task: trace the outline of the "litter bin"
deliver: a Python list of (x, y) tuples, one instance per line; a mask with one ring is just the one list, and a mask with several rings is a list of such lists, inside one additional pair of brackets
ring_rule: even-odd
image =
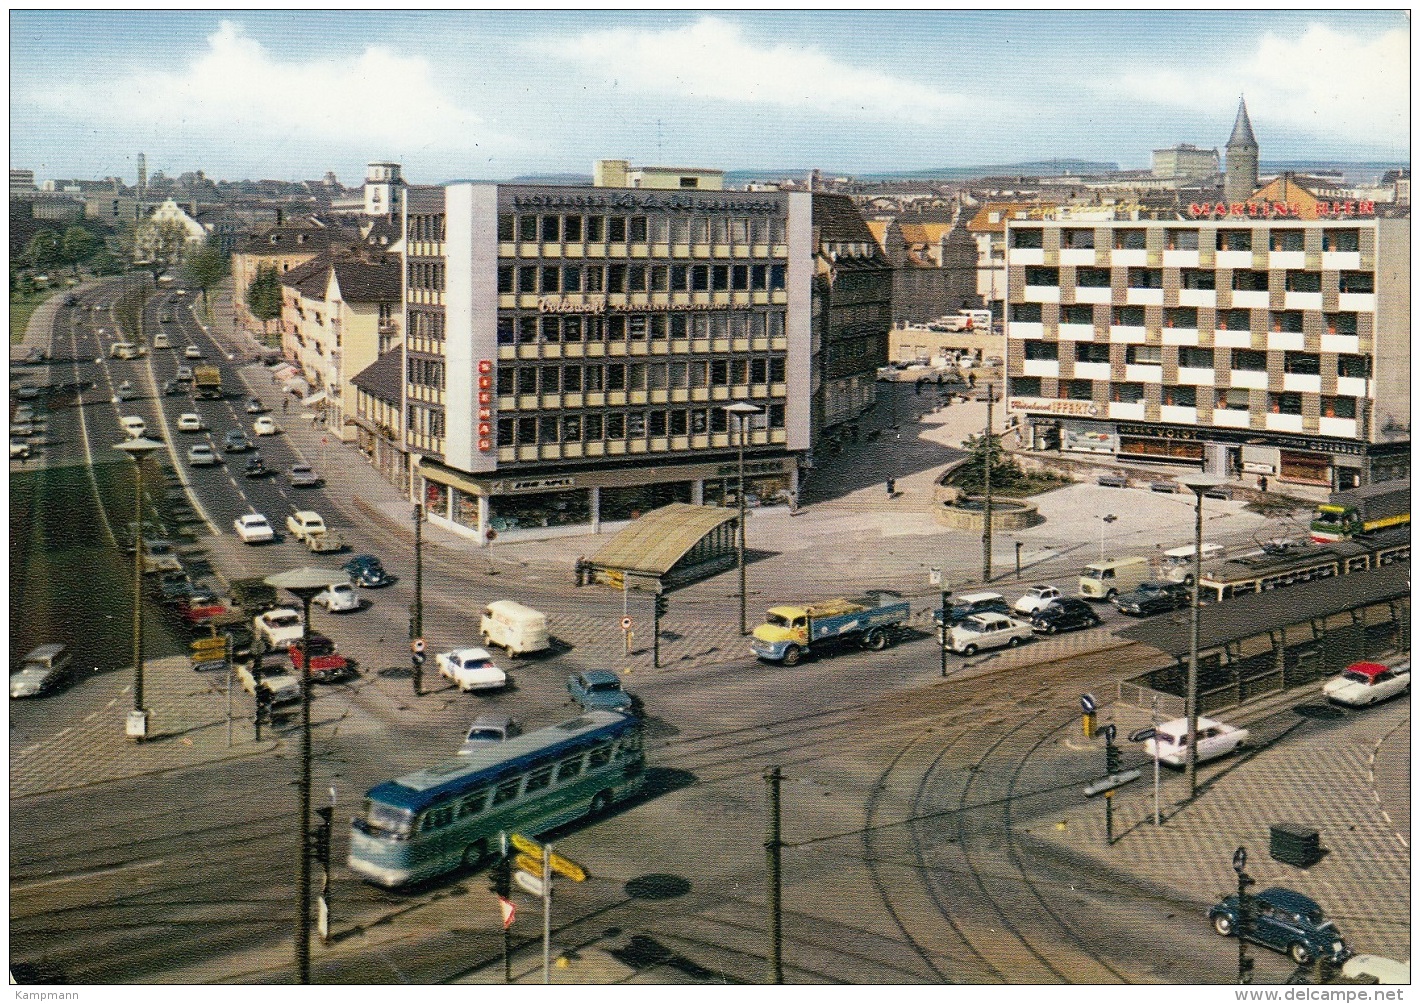
[(1317, 862), (1321, 856), (1318, 830), (1302, 824), (1290, 823), (1281, 823), (1270, 826), (1270, 856), (1274, 859), (1298, 867), (1305, 868)]

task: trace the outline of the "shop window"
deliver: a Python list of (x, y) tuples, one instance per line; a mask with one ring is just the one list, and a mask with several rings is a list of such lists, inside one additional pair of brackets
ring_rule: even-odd
[(1145, 323), (1145, 312), (1143, 306), (1112, 307), (1111, 318), (1111, 325), (1116, 326), (1122, 326), (1143, 327)]
[(1217, 251), (1252, 251), (1252, 235), (1250, 230), (1238, 229), (1218, 229), (1217, 234)]
[(1025, 281), (1027, 286), (1059, 286), (1059, 269), (1052, 267), (1026, 267), (1025, 272)]
[(1039, 249), (1043, 247), (1043, 231), (1039, 228), (1014, 228), (1010, 228), (1010, 247), (1025, 249)]
[(1123, 250), (1142, 250), (1146, 248), (1146, 235), (1144, 229), (1115, 229), (1114, 234), (1113, 248)]
[(1163, 405), (1179, 407), (1196, 407), (1196, 389), (1193, 385), (1166, 386), (1161, 387), (1161, 400)]
[(1010, 320), (1014, 322), (1031, 323), (1040, 323), (1042, 319), (1042, 305), (1037, 303), (1022, 303), (1020, 304), (1012, 304), (1010, 308), (1011, 312)]
[(582, 225), (583, 221), (581, 216), (566, 216), (563, 222), (563, 239), (567, 242), (580, 242), (582, 238), (583, 229)]
[(1293, 374), (1308, 375), (1320, 375), (1320, 361), (1318, 356), (1310, 353), (1289, 351), (1285, 353), (1284, 362), (1284, 372)]
[(1093, 363), (1103, 363), (1107, 364), (1111, 361), (1110, 348), (1108, 344), (1089, 342), (1075, 342), (1075, 358), (1076, 362)]
[(1293, 270), (1289, 270), (1286, 274), (1286, 290), (1296, 292), (1321, 292), (1321, 273)]
[(1065, 249), (1093, 249), (1095, 245), (1095, 234), (1094, 229), (1067, 228), (1061, 231), (1061, 247)]
[(526, 215), (519, 218), (519, 240), (531, 242), (537, 240), (538, 230), (538, 218), (535, 216)]
[(1266, 292), (1268, 288), (1268, 273), (1260, 270), (1237, 269), (1232, 272), (1232, 289), (1236, 291), (1255, 291)]
[(1304, 250), (1304, 236), (1302, 231), (1297, 229), (1272, 230), (1269, 236), (1269, 246), (1271, 251), (1288, 252), (1299, 252)]
[(1083, 288), (1110, 288), (1112, 284), (1111, 270), (1106, 268), (1092, 267), (1082, 267), (1076, 269), (1076, 286)]
[(1344, 293), (1374, 293), (1374, 276), (1371, 272), (1344, 271), (1339, 274), (1339, 292)]
[(590, 506), (589, 491), (582, 489), (557, 492), (547, 492), (522, 495), (494, 496), (489, 499), (490, 525), (495, 531), (576, 525), (590, 524)]
[(1164, 312), (1164, 327), (1171, 328), (1197, 329), (1197, 309), (1190, 307), (1180, 307), (1178, 308), (1166, 308)]
[(1137, 382), (1116, 382), (1111, 385), (1111, 401), (1118, 403), (1142, 403), (1144, 399), (1144, 384)]
[(1355, 229), (1328, 229), (1323, 232), (1323, 250), (1329, 252), (1359, 252), (1359, 231)]
[(626, 218), (622, 216), (612, 216), (607, 218), (607, 241), (610, 243), (624, 243), (626, 240)]
[(1162, 359), (1162, 347), (1155, 345), (1127, 345), (1126, 350), (1126, 363), (1137, 365), (1161, 365)]
[(676, 502), (690, 503), (693, 488), (689, 482), (669, 482), (661, 484), (621, 487), (604, 487), (600, 493), (600, 517), (606, 521), (620, 521), (638, 518), (643, 514)]
[(1303, 317), (1301, 311), (1270, 312), (1269, 319), (1269, 329), (1274, 332), (1299, 333), (1303, 332)]
[(1064, 396), (1071, 400), (1093, 400), (1093, 382), (1089, 380), (1070, 380), (1061, 382), (1065, 392)]
[(1059, 343), (1035, 340), (1027, 340), (1024, 346), (1024, 359), (1029, 360), (1057, 360)]
[(1011, 377), (1010, 382), (1010, 393), (1014, 395), (1029, 396), (1041, 396), (1041, 379), (1037, 377)]
[(1242, 331), (1251, 331), (1251, 315), (1248, 309), (1234, 309), (1218, 313), (1217, 326), (1219, 330)]
[(1266, 372), (1266, 352), (1255, 350), (1233, 349), (1231, 355), (1231, 368), (1235, 370)]
[(1127, 283), (1130, 288), (1151, 289), (1162, 289), (1162, 270), (1151, 268), (1129, 268), (1127, 274)]
[(1092, 325), (1094, 318), (1093, 306), (1089, 305), (1067, 305), (1061, 307), (1060, 324)]
[(1330, 418), (1355, 419), (1357, 416), (1356, 399), (1349, 397), (1322, 397), (1321, 402), (1321, 415)]
[(1337, 364), (1337, 372), (1339, 377), (1358, 378), (1370, 378), (1371, 374), (1370, 358), (1366, 356), (1353, 354), (1339, 354)]
[(1302, 415), (1302, 401), (1300, 393), (1285, 393), (1268, 395), (1269, 412), (1290, 415)]
[(1213, 271), (1207, 270), (1186, 268), (1181, 270), (1180, 285), (1182, 289), (1197, 290), (1214, 290), (1216, 276)]

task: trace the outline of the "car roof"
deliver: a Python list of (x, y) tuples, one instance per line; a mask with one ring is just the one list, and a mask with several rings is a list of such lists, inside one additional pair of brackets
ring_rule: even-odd
[(245, 514), (239, 518), (242, 523), (268, 522), (267, 517), (262, 514), (256, 513), (254, 514)]
[(968, 603), (996, 599), (1004, 599), (1001, 593), (989, 592), (979, 592), (977, 593), (964, 594), (955, 598), (954, 603)]
[(620, 682), (620, 678), (615, 672), (604, 670), (588, 670), (578, 674), (589, 684), (594, 684), (612, 682)]
[[(1180, 718), (1161, 723), (1156, 728), (1173, 732), (1181, 732), (1186, 733), (1188, 725), (1188, 718)], [(1222, 726), (1223, 723), (1200, 716), (1198, 720), (1198, 729)]]
[(1373, 678), (1390, 669), (1390, 667), (1378, 663), (1368, 662), (1357, 662), (1346, 667), (1346, 672), (1354, 672)]
[(65, 645), (61, 643), (45, 643), (31, 650), (24, 658), (24, 662), (48, 660), (53, 658), (65, 651)]
[(466, 648), (452, 650), (449, 655), (457, 657), (462, 661), (470, 659), (485, 659), (492, 660), (492, 656), (486, 649), (479, 647), (470, 647)]
[(1323, 912), (1318, 904), (1310, 898), (1300, 893), (1283, 887), (1272, 887), (1256, 894), (1256, 897), (1290, 912), (1302, 914), (1319, 914)]

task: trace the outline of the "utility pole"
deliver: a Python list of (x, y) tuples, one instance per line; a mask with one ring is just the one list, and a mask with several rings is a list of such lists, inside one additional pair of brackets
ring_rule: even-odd
[[(1116, 734), (1115, 726), (1111, 723), (1103, 727), (1105, 742), (1105, 776), (1111, 778), (1119, 774), (1120, 764), (1120, 755), (1119, 750), (1114, 741)], [(1112, 846), (1114, 841), (1112, 819), (1112, 804), (1113, 790), (1105, 791), (1106, 821), (1106, 831), (1107, 845)]]
[(552, 870), (551, 865), (552, 845), (548, 843), (543, 845), (542, 872), (543, 904), (543, 984), (550, 985), (550, 920), (552, 897)]
[(941, 622), (939, 626), (940, 658), (940, 673), (942, 677), (947, 677), (947, 646), (949, 629), (948, 624), (948, 604), (951, 593), (950, 585), (945, 578), (941, 569), (933, 567), (929, 571), (929, 584), (939, 587), (941, 602)]
[(763, 776), (768, 785), (769, 807), (768, 829), (765, 845), (768, 874), (768, 897), (769, 952), (766, 979), (769, 984), (783, 985), (782, 946), (781, 870), (781, 816), (780, 790), (783, 776), (779, 766), (765, 769)]
[(660, 668), (660, 629), (661, 619), (668, 611), (668, 599), (663, 594), (658, 592), (654, 597), (653, 636), (653, 668)]
[(333, 820), (336, 803), (336, 790), (333, 784), (330, 788), (330, 805), (315, 809), (320, 821), (312, 835), (315, 854), (322, 867), (322, 882), (317, 899), (317, 928), (322, 944), (328, 944), (330, 933), (330, 903), (329, 899), (331, 846), (333, 831)]
[(1245, 985), (1252, 983), (1253, 960), (1246, 954), (1246, 940), (1242, 933), (1250, 926), (1252, 910), (1251, 897), (1246, 890), (1256, 881), (1246, 874), (1247, 853), (1245, 848), (1240, 846), (1235, 852), (1233, 859), (1233, 866), (1238, 878), (1237, 896), (1238, 900), (1238, 921), (1236, 934), (1238, 942), (1238, 984)]
[[(415, 598), (412, 607), (410, 626), (410, 642), (423, 638), (422, 615), (422, 527), (424, 520), (424, 505), (417, 502), (413, 514), (414, 525), (415, 587)], [(414, 696), (422, 696), (422, 667), (424, 659), (422, 652), (416, 652), (412, 662), (412, 675)]]
[(987, 583), (991, 582), (992, 568), (992, 505), (991, 472), (993, 445), (992, 436), (993, 414), (993, 385), (987, 382), (987, 417), (985, 433), (984, 494), (984, 522), (982, 538), (983, 545), (982, 582)]
[(227, 670), (227, 738), (229, 748), (233, 746), (233, 686), (234, 682), (233, 649), (233, 640), (230, 630), (225, 634), (224, 654)]

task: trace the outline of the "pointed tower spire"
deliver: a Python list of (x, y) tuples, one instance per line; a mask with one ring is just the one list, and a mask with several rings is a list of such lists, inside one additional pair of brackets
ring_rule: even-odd
[(1232, 134), (1226, 146), (1226, 167), (1224, 179), (1224, 196), (1229, 203), (1247, 201), (1259, 187), (1259, 147), (1252, 130), (1244, 99), (1240, 97), (1238, 111)]
[(1253, 132), (1247, 111), (1244, 98), (1240, 96), (1238, 110), (1233, 130), (1227, 145), (1229, 149), (1236, 147), (1258, 149), (1258, 145)]

